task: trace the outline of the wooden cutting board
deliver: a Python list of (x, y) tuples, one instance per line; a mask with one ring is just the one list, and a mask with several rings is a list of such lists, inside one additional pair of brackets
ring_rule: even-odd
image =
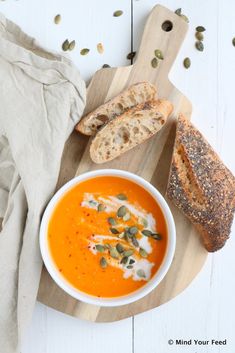
[[(66, 145), (63, 158), (58, 188), (74, 176), (87, 171), (104, 168), (113, 168), (127, 170), (141, 176), (152, 183), (164, 196), (168, 177), (175, 132), (175, 120), (180, 111), (190, 118), (192, 110), (191, 103), (168, 79), (168, 74), (176, 57), (188, 29), (187, 23), (181, 18), (162, 6), (157, 5), (151, 12), (147, 20), (137, 58), (133, 66), (103, 69), (98, 71), (94, 76), (88, 88), (86, 114), (117, 94), (130, 85), (143, 80), (148, 80), (156, 85), (159, 97), (168, 99), (174, 104), (174, 111), (168, 122), (160, 132), (150, 140), (111, 162), (101, 165), (94, 164), (89, 157), (89, 138), (74, 132)], [(207, 253), (201, 243), (198, 235), (187, 219), (169, 202), (175, 220), (177, 233), (177, 243), (175, 255), (172, 265), (167, 275), (157, 288), (144, 298), (132, 304), (113, 308), (106, 308), (85, 304), (74, 299), (58, 287), (44, 268), (42, 272), (41, 281), (38, 296), (39, 301), (57, 310), (80, 318), (98, 322), (107, 322), (119, 320), (145, 311), (163, 304), (170, 300), (183, 291), (192, 281), (201, 269), (207, 257)], [(160, 49), (164, 55), (164, 60), (160, 61), (157, 68), (152, 68), (151, 63), (155, 49)]]

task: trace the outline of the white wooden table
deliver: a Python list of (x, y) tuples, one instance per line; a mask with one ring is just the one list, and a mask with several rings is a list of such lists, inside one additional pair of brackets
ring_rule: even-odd
[[(226, 352), (233, 353), (235, 349), (235, 306), (234, 302), (235, 278), (234, 252), (235, 246), (235, 226), (232, 237), (225, 248), (216, 254), (210, 255), (204, 268), (189, 288), (178, 297), (166, 305), (138, 316), (114, 323), (106, 324), (97, 324), (78, 320), (52, 310), (38, 303), (35, 309), (32, 322), (22, 349), (22, 353), (111, 353), (143, 353), (188, 352), (186, 353)], [(190, 30), (170, 76), (175, 85), (184, 92), (193, 103), (193, 120), (220, 154), (235, 175), (235, 116), (234, 112), (235, 50), (231, 43), (235, 33), (234, 17), (235, 11), (235, 0), (161, 0), (157, 1), (173, 10), (180, 6), (190, 19)], [(137, 50), (145, 19), (148, 13), (155, 4), (157, 0), (46, 0), (8, 0), (4, 2), (0, 1), (0, 11), (18, 24), (27, 32), (38, 39), (43, 45), (59, 51), (61, 44), (66, 38), (77, 40), (76, 48), (70, 55), (80, 69), (84, 78), (88, 80), (96, 70), (106, 63), (115, 66), (127, 65), (126, 55), (130, 52), (132, 43)], [(227, 340), (227, 346), (180, 346), (167, 344), (169, 339), (192, 339), (207, 340), (216, 339)], [(194, 49), (194, 32), (197, 24), (206, 26), (205, 42), (205, 50), (202, 54)], [(183, 69), (182, 60), (189, 55), (193, 63), (189, 70)], [(96, 47), (97, 42), (102, 42), (105, 48), (104, 54), (97, 54)], [(53, 19), (58, 12), (62, 15), (61, 25), (55, 26)], [(124, 15), (116, 19), (111, 15), (118, 9), (124, 10)], [(88, 56), (79, 56), (80, 49), (86, 47), (91, 50)]]

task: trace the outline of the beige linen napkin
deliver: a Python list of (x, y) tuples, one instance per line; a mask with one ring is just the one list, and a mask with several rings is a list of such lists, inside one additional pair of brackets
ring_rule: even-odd
[(10, 353), (18, 351), (22, 336), (30, 320), (37, 294), (42, 264), (39, 248), (39, 241), (38, 236), (41, 216), (46, 205), (53, 193), (57, 182), (63, 148), (66, 140), (81, 116), (85, 105), (85, 85), (77, 70), (69, 60), (57, 54), (48, 52), (37, 44), (35, 40), (22, 32), (20, 28), (0, 14), (0, 215), (3, 219), (2, 230), (0, 234), (0, 351), (4, 353)]

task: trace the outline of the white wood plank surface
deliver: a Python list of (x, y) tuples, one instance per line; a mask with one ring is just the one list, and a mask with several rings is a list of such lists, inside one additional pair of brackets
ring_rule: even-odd
[[(60, 353), (69, 352), (96, 353), (117, 352), (121, 350), (125, 353), (164, 353), (169, 352), (206, 353), (233, 352), (235, 345), (234, 329), (235, 325), (235, 310), (234, 299), (235, 285), (234, 266), (235, 226), (233, 226), (232, 238), (223, 250), (209, 257), (205, 267), (190, 287), (178, 297), (169, 303), (150, 312), (120, 322), (108, 324), (96, 324), (75, 319), (56, 312), (40, 304), (36, 305), (31, 326), (22, 349), (22, 353)], [(233, 108), (234, 94), (233, 83), (235, 79), (235, 49), (230, 42), (235, 35), (234, 19), (235, 5), (234, 0), (197, 0), (159, 0), (158, 2), (174, 10), (180, 6), (190, 20), (190, 30), (180, 53), (170, 74), (172, 82), (186, 94), (193, 104), (193, 120), (220, 154), (227, 165), (235, 173), (234, 143), (235, 121)], [(88, 80), (95, 71), (105, 63), (115, 66), (127, 65), (126, 55), (131, 49), (131, 0), (86, 0), (39, 0), (7, 0), (0, 3), (0, 11), (20, 25), (26, 31), (37, 38), (42, 44), (58, 51), (63, 40), (67, 38), (76, 40), (77, 46), (71, 56), (79, 68), (84, 78)], [(156, 0), (133, 0), (134, 20), (133, 35), (134, 49), (137, 49), (147, 14), (156, 3)], [(168, 339), (227, 339), (227, 346), (184, 346), (168, 345)], [(201, 23), (207, 28), (205, 35), (205, 50), (202, 54), (194, 49), (194, 28)], [(182, 62), (185, 56), (190, 56), (193, 64), (189, 70), (183, 69)], [(105, 45), (105, 52), (102, 56), (96, 52), (96, 45), (99, 41)], [(79, 52), (82, 47), (89, 47), (92, 52), (86, 57), (80, 57)], [(63, 20), (59, 26), (54, 26), (53, 17), (60, 12)], [(118, 9), (124, 10), (124, 16), (114, 19), (111, 14)]]

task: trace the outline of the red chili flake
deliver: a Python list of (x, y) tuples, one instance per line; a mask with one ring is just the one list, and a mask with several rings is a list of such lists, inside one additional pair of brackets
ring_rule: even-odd
[(69, 254), (69, 258), (70, 257), (73, 255)]
[(62, 269), (59, 269), (59, 272), (62, 272)]

